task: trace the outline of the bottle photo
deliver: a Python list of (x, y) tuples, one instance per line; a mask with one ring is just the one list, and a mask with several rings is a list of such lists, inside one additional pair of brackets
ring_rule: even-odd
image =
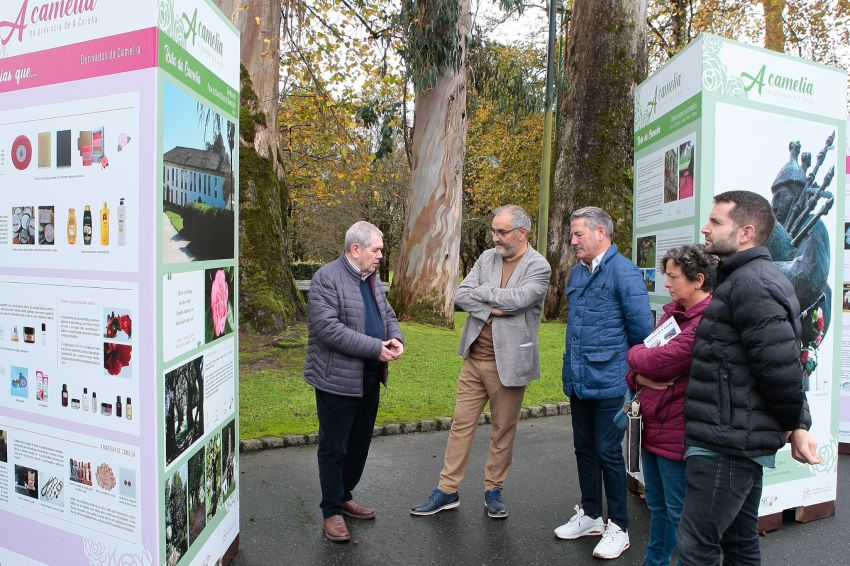
[(92, 391), (91, 411), (95, 413), (97, 412), (97, 399), (96, 392)]
[(116, 417), (122, 417), (122, 406), (121, 397), (117, 396), (115, 408), (115, 413)]
[(63, 407), (67, 407), (68, 405), (68, 395), (67, 384), (63, 384), (61, 394), (61, 402)]
[(100, 213), (101, 223), (101, 238), (100, 242), (102, 246), (109, 246), (109, 209), (106, 202), (104, 202)]
[(133, 410), (130, 396), (126, 398), (125, 411), (126, 419), (128, 420), (132, 420), (133, 416)]
[(82, 408), (85, 412), (89, 410), (89, 402), (87, 388), (84, 387), (83, 393), (82, 404)]
[(118, 242), (119, 246), (126, 246), (126, 212), (125, 199), (122, 197), (119, 202), (118, 209), (118, 220), (117, 218), (118, 226)]
[(75, 245), (77, 238), (77, 220), (74, 208), (70, 208), (68, 217), (67, 226), (67, 236), (69, 245)]
[(85, 205), (83, 219), (83, 235), (84, 245), (91, 245), (92, 233), (92, 221), (90, 205)]

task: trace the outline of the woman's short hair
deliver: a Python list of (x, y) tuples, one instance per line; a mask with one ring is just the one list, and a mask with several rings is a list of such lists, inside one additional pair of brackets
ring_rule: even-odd
[(662, 272), (666, 274), (668, 261), (671, 261), (681, 269), (686, 279), (693, 282), (698, 281), (698, 275), (703, 274), (703, 291), (711, 291), (714, 271), (718, 263), (718, 257), (712, 254), (706, 253), (704, 244), (688, 244), (668, 249), (661, 260)]

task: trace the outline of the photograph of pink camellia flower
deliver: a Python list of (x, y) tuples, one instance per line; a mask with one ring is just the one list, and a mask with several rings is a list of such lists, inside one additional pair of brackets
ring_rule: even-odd
[(205, 338), (208, 343), (232, 332), (235, 326), (233, 271), (233, 267), (222, 267), (205, 270)]
[(104, 338), (108, 338), (116, 341), (125, 342), (131, 342), (133, 324), (130, 310), (126, 309), (112, 308), (107, 307), (103, 309), (104, 331)]
[(130, 365), (132, 349), (132, 345), (122, 344), (104, 343), (104, 367), (109, 375), (124, 377), (131, 377), (131, 370)]

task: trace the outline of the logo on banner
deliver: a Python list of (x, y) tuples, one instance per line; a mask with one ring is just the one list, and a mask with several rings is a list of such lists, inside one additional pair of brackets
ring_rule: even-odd
[(682, 78), (681, 74), (676, 72), (669, 82), (660, 85), (656, 85), (653, 98), (645, 104), (643, 108), (639, 110), (639, 123), (645, 125), (651, 122), (652, 117), (658, 110), (659, 106), (662, 106), (670, 100), (676, 100), (675, 94), (677, 90), (681, 85)]
[(27, 7), (29, 0), (24, 0), (15, 19), (0, 21), (0, 45), (4, 46), (8, 44), (17, 32), (18, 42), (23, 42), (23, 34), (29, 22), (33, 24), (48, 23), (78, 15), (95, 10), (97, 0), (70, 0), (47, 2), (40, 4), (35, 4), (31, 10)]
[(198, 8), (196, 8), (191, 18), (184, 12), (182, 17), (186, 24), (186, 30), (184, 33), (184, 43), (191, 37), (193, 47), (197, 36), (220, 56), (223, 54), (223, 44), (219, 33), (212, 30), (204, 25), (203, 21), (198, 21)]
[(813, 84), (806, 76), (792, 77), (775, 74), (767, 72), (767, 65), (762, 65), (758, 72), (753, 75), (745, 72), (741, 72), (741, 76), (744, 81), (744, 87), (746, 92), (750, 92), (753, 88), (757, 86), (757, 93), (762, 96), (765, 86), (771, 87), (767, 90), (775, 92), (770, 93), (780, 96), (812, 97), (814, 88)]

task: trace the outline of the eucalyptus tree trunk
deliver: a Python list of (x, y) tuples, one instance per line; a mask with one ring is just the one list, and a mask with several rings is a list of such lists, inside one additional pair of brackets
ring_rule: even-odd
[(287, 248), (289, 193), (283, 179), (283, 168), (279, 158), (278, 124), (280, 76), (279, 49), (281, 26), (281, 0), (214, 0), (219, 7), (241, 32), (240, 58), (242, 65), (240, 97), (240, 171), (239, 180), (240, 202), (239, 233), (240, 237), (239, 280), (240, 321), (261, 332), (273, 333), (280, 330), (304, 310), (304, 302), (294, 283), (290, 268), (289, 253)]
[(545, 317), (551, 321), (564, 313), (564, 288), (575, 257), (569, 243), (569, 216), (576, 209), (591, 205), (603, 208), (613, 217), (615, 228), (615, 241), (623, 254), (630, 255), (632, 224), (633, 99), (635, 86), (646, 74), (645, 30), (646, 0), (574, 0), (565, 65), (569, 82), (562, 95), (559, 146), (552, 192), (547, 257), (553, 269), (545, 305)]
[(458, 274), (462, 208), (462, 171), (468, 122), (466, 115), (466, 44), (471, 32), (470, 0), (459, 0), (460, 11), (457, 23), (462, 49), (459, 66), (446, 65), (441, 68), (432, 88), (415, 91), (415, 117), (412, 142), (412, 167), (406, 224), (390, 297), (398, 315), (426, 323), (453, 326), (454, 300)]
[(783, 23), (782, 14), (786, 4), (785, 0), (762, 0), (762, 4), (765, 18), (765, 47), (784, 54), (786, 37), (783, 28)]

